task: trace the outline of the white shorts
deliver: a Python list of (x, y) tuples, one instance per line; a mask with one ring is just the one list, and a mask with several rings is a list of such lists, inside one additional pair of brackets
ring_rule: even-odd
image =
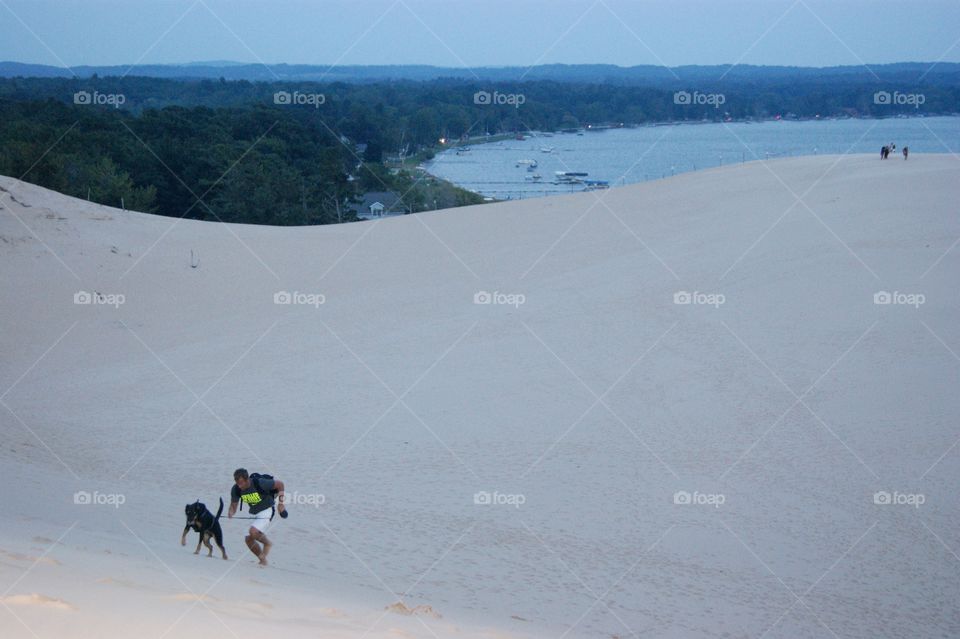
[(271, 516), (274, 512), (273, 508), (269, 508), (252, 515), (255, 519), (251, 520), (250, 525), (258, 529), (261, 533), (265, 533), (271, 522)]

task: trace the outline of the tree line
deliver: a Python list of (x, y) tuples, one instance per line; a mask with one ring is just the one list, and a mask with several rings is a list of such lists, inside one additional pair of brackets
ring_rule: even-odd
[[(411, 171), (410, 160), (429, 158), (441, 139), (449, 143), (470, 137), (534, 130), (554, 131), (593, 125), (627, 125), (674, 121), (763, 119), (771, 117), (866, 117), (958, 113), (960, 87), (953, 79), (932, 75), (930, 81), (895, 87), (862, 75), (825, 73), (807, 78), (777, 79), (750, 78), (695, 87), (622, 86), (548, 81), (486, 83), (456, 79), (362, 83), (259, 82), (216, 80), (176, 80), (144, 77), (36, 78), (0, 78), (0, 172), (78, 197), (102, 203), (178, 217), (280, 225), (336, 223), (355, 219), (351, 206), (366, 191), (394, 190), (402, 194), (409, 211), (423, 210), (439, 198), (426, 179)], [(481, 201), (467, 192), (447, 191), (441, 197), (444, 207)]]

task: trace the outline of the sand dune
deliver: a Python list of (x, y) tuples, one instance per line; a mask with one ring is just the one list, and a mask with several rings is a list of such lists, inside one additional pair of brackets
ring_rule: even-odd
[[(890, 637), (959, 635), (960, 428), (959, 161), (951, 156), (918, 156), (902, 161), (822, 156), (727, 167), (604, 192), (474, 207), (336, 227), (274, 228), (181, 221), (90, 204), (0, 177), (0, 456), (8, 486), (8, 513), (0, 532), (0, 626), (4, 637), (211, 636), (351, 637)], [(273, 523), (271, 566), (261, 570), (243, 547), (244, 520), (223, 520), (228, 562), (180, 547), (184, 505), (198, 498), (215, 509), (238, 465), (281, 477), (291, 492), (290, 519)]]

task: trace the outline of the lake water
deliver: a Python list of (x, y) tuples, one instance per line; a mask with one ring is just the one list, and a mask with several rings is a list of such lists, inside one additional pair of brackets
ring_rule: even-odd
[[(879, 157), (880, 146), (893, 142), (898, 146), (890, 161), (903, 161), (900, 151), (905, 144), (914, 153), (957, 153), (960, 148), (960, 117), (927, 117), (874, 120), (852, 119), (804, 121), (781, 121), (663, 125), (573, 133), (532, 134), (528, 139), (469, 145), (469, 151), (446, 150), (425, 166), (430, 173), (481, 194), (499, 199), (515, 199), (581, 191), (583, 184), (554, 184), (556, 171), (589, 173), (588, 179), (608, 181), (611, 186), (635, 183), (701, 169), (759, 159), (817, 154), (872, 153)], [(538, 166), (532, 171), (518, 161), (535, 160)], [(537, 173), (541, 180), (532, 180)]]

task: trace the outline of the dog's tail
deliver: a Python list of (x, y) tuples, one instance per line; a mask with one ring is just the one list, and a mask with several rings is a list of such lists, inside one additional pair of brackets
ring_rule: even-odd
[(215, 521), (220, 519), (224, 506), (224, 503), (222, 497), (220, 497), (219, 502), (219, 508), (216, 515), (215, 520)]

